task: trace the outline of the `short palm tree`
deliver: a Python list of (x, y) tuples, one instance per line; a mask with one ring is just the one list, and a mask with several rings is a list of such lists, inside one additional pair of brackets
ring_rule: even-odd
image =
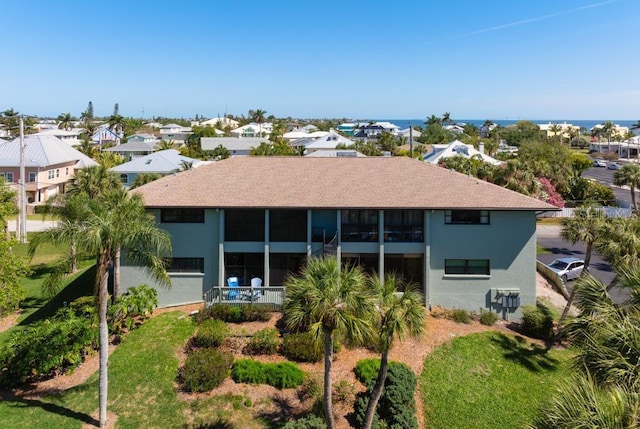
[(58, 116), (57, 120), (59, 121), (58, 128), (61, 129), (68, 130), (72, 128), (73, 127), (73, 123), (75, 120), (70, 113), (63, 113)]
[(640, 165), (636, 164), (625, 164), (620, 169), (615, 171), (614, 176), (614, 184), (618, 186), (629, 186), (631, 194), (632, 207), (633, 211), (637, 213), (636, 189), (640, 188)]
[(265, 116), (267, 112), (261, 109), (256, 109), (258, 110), (252, 111), (252, 120), (259, 125), (259, 137), (262, 137), (262, 124), (266, 122), (266, 118)]
[(72, 184), (67, 188), (67, 194), (71, 195), (84, 194), (90, 198), (95, 199), (101, 195), (106, 193), (111, 190), (120, 188), (121, 184), (117, 175), (102, 165), (88, 167), (80, 170), (74, 176)]
[(342, 269), (339, 261), (333, 257), (312, 258), (300, 274), (290, 277), (285, 283), (286, 293), (283, 311), (286, 325), (290, 330), (308, 329), (314, 340), (324, 345), (324, 390), (323, 401), (327, 428), (332, 429), (336, 426), (333, 414), (331, 373), (333, 357), (333, 346), (334, 336), (339, 333), (349, 340), (359, 343), (366, 341), (372, 337), (371, 315), (374, 309), (375, 297), (367, 286), (366, 276), (359, 267), (348, 266)]
[(636, 216), (632, 216), (628, 218), (617, 218), (609, 220), (604, 226), (604, 229), (601, 233), (605, 239), (598, 241), (595, 247), (599, 253), (607, 259), (615, 269), (621, 268), (628, 264), (633, 262), (640, 258), (640, 219)]
[(377, 301), (374, 313), (374, 328), (377, 333), (376, 342), (378, 350), (381, 354), (380, 368), (367, 408), (363, 428), (368, 429), (372, 427), (377, 405), (382, 393), (387, 376), (388, 364), (388, 354), (395, 340), (403, 340), (408, 336), (418, 337), (423, 333), (426, 319), (425, 312), (424, 299), (416, 284), (405, 284), (397, 278), (395, 274), (386, 275), (382, 281), (379, 276), (371, 276), (371, 289), (377, 293)]

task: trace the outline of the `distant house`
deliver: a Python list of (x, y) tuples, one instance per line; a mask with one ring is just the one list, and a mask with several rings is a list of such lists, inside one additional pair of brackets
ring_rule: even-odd
[[(563, 139), (569, 139), (571, 132), (580, 132), (580, 127), (566, 122), (560, 123), (552, 123), (550, 122), (545, 124), (538, 124), (541, 131), (544, 132), (547, 138), (552, 138), (558, 135)], [(557, 125), (558, 130), (554, 129)]]
[(227, 149), (232, 157), (243, 156), (249, 156), (251, 149), (259, 146), (261, 142), (269, 143), (268, 139), (264, 138), (254, 137), (203, 137), (200, 142), (202, 150), (214, 150), (220, 146), (222, 146)]
[(448, 144), (442, 145), (436, 144), (431, 146), (433, 151), (423, 156), (424, 161), (433, 164), (438, 164), (440, 161), (450, 157), (461, 156), (468, 159), (472, 158), (476, 158), (493, 165), (501, 165), (504, 163), (485, 154), (481, 151), (477, 150), (471, 145), (466, 144), (458, 140), (454, 140)]
[(397, 135), (399, 131), (399, 127), (396, 125), (389, 122), (374, 122), (376, 123), (358, 124), (356, 129), (354, 129), (354, 134), (353, 134), (356, 139), (362, 139), (377, 138), (381, 136), (385, 132), (389, 133), (393, 135)]
[(409, 139), (410, 135), (415, 139), (420, 137), (422, 133), (414, 128), (410, 129), (411, 128), (405, 128), (407, 129), (400, 130), (397, 135), (400, 137), (404, 138)]
[(78, 138), (81, 133), (77, 130), (69, 130), (54, 128), (49, 128), (35, 134), (45, 136), (50, 135), (58, 138), (71, 146), (76, 146), (80, 144), (80, 140)]
[(196, 126), (195, 125), (203, 127), (209, 126), (214, 127), (220, 126), (222, 128), (226, 127), (237, 128), (239, 124), (239, 122), (233, 119), (226, 117), (216, 117), (211, 119), (196, 122), (192, 122), (192, 126)]
[(443, 129), (452, 132), (456, 134), (463, 134), (464, 132), (464, 127), (457, 124), (449, 124), (451, 125), (447, 125), (443, 126)]
[(354, 157), (364, 157), (367, 156), (355, 150), (347, 149), (340, 149), (338, 150), (319, 150), (303, 155), (306, 157), (318, 157), (331, 158)]
[[(65, 142), (54, 136), (34, 134), (24, 136), (24, 149), (26, 192), (29, 203), (36, 204), (44, 202), (49, 198), (59, 193), (63, 193), (77, 171), (89, 166), (98, 165), (95, 161), (73, 148)], [(8, 183), (17, 184), (20, 180), (20, 137), (11, 141), (0, 144), (0, 174)]]
[(191, 127), (186, 127), (173, 123), (171, 124), (163, 125), (160, 129), (160, 137), (162, 140), (169, 141), (171, 140), (178, 145), (184, 145), (188, 136), (192, 134), (192, 130)]
[(95, 133), (91, 136), (91, 140), (95, 143), (100, 145), (107, 144), (112, 144), (119, 145), (121, 141), (121, 136), (114, 132), (106, 125), (101, 125)]
[(195, 167), (201, 163), (207, 163), (195, 159), (183, 156), (175, 149), (169, 149), (160, 151), (144, 156), (136, 158), (128, 162), (109, 169), (118, 174), (122, 183), (125, 187), (129, 187), (138, 175), (146, 173), (154, 173), (164, 175), (172, 174), (183, 170)]
[[(273, 124), (269, 122), (258, 124), (252, 121), (251, 123), (235, 129), (231, 131), (231, 134), (236, 137), (264, 137), (268, 138), (271, 133), (273, 128)], [(262, 132), (262, 136), (258, 135)]]
[(159, 141), (155, 140), (153, 141), (130, 141), (127, 143), (103, 149), (104, 152), (113, 152), (123, 157), (126, 161), (130, 161), (133, 159), (148, 155), (154, 152), (156, 146)]
[(161, 140), (158, 137), (152, 134), (146, 133), (138, 133), (136, 134), (130, 135), (127, 139), (127, 143), (137, 142), (152, 143), (157, 143)]
[(354, 141), (346, 138), (332, 130), (323, 136), (318, 138), (310, 137), (293, 141), (289, 144), (293, 147), (303, 147), (306, 155), (317, 151), (330, 150), (335, 150), (338, 145), (350, 146), (356, 143)]

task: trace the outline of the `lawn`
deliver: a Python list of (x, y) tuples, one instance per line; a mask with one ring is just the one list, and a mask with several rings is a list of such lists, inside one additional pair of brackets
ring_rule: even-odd
[[(187, 403), (179, 400), (174, 385), (179, 363), (177, 353), (194, 331), (196, 326), (191, 319), (182, 313), (173, 312), (162, 314), (147, 321), (143, 326), (127, 335), (110, 357), (109, 368), (109, 410), (118, 416), (117, 428), (162, 428), (185, 427)], [(0, 413), (3, 428), (45, 427), (66, 428), (81, 428), (84, 423), (93, 421), (91, 416), (97, 412), (98, 377), (95, 373), (84, 383), (60, 395), (54, 395), (38, 400), (27, 400), (16, 398), (4, 398), (0, 403)]]
[(533, 421), (537, 411), (554, 391), (555, 384), (569, 375), (571, 371), (569, 361), (572, 355), (570, 351), (547, 351), (542, 347), (530, 343), (524, 338), (497, 332), (489, 332), (456, 338), (451, 342), (439, 347), (425, 359), (424, 371), (420, 378), (420, 385), (423, 395), (425, 414), (428, 429), (455, 428), (492, 429), (498, 427), (505, 429), (524, 428)]

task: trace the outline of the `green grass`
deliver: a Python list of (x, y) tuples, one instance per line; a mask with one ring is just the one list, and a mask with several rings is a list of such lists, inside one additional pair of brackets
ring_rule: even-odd
[[(185, 427), (188, 403), (180, 401), (174, 388), (174, 383), (178, 368), (177, 352), (194, 332), (195, 326), (192, 320), (181, 313), (174, 312), (162, 314), (149, 320), (143, 326), (127, 335), (111, 356), (109, 366), (109, 402), (108, 409), (118, 416), (116, 428), (162, 428)], [(98, 378), (95, 373), (85, 383), (70, 390), (61, 395), (53, 395), (37, 401), (6, 397), (0, 403), (0, 415), (2, 419), (2, 427), (8, 429), (30, 427), (81, 428), (84, 423), (93, 421), (90, 416), (97, 412)]]
[(427, 427), (431, 429), (450, 428), (464, 429), (523, 428), (533, 421), (537, 411), (553, 393), (555, 383), (567, 377), (571, 372), (569, 361), (572, 352), (551, 350), (547, 352), (544, 348), (531, 344), (524, 338), (497, 332), (488, 332), (458, 338), (438, 348), (425, 359), (424, 370), (418, 383), (422, 390)]
[(539, 254), (550, 254), (553, 252), (547, 247), (545, 247), (539, 244), (536, 244), (536, 253)]

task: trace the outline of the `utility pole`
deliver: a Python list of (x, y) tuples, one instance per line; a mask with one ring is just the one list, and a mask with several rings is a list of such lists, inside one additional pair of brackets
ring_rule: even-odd
[(414, 159), (413, 158), (413, 141), (412, 126), (410, 121), (409, 124), (409, 140), (410, 154), (410, 158)]
[(24, 153), (25, 149), (24, 138), (24, 121), (22, 116), (20, 116), (20, 169), (19, 176), (20, 174), (19, 187), (20, 199), (19, 210), (19, 230), (18, 228), (19, 239), (21, 243), (27, 243), (26, 211), (27, 202), (26, 198), (25, 163), (25, 157)]

